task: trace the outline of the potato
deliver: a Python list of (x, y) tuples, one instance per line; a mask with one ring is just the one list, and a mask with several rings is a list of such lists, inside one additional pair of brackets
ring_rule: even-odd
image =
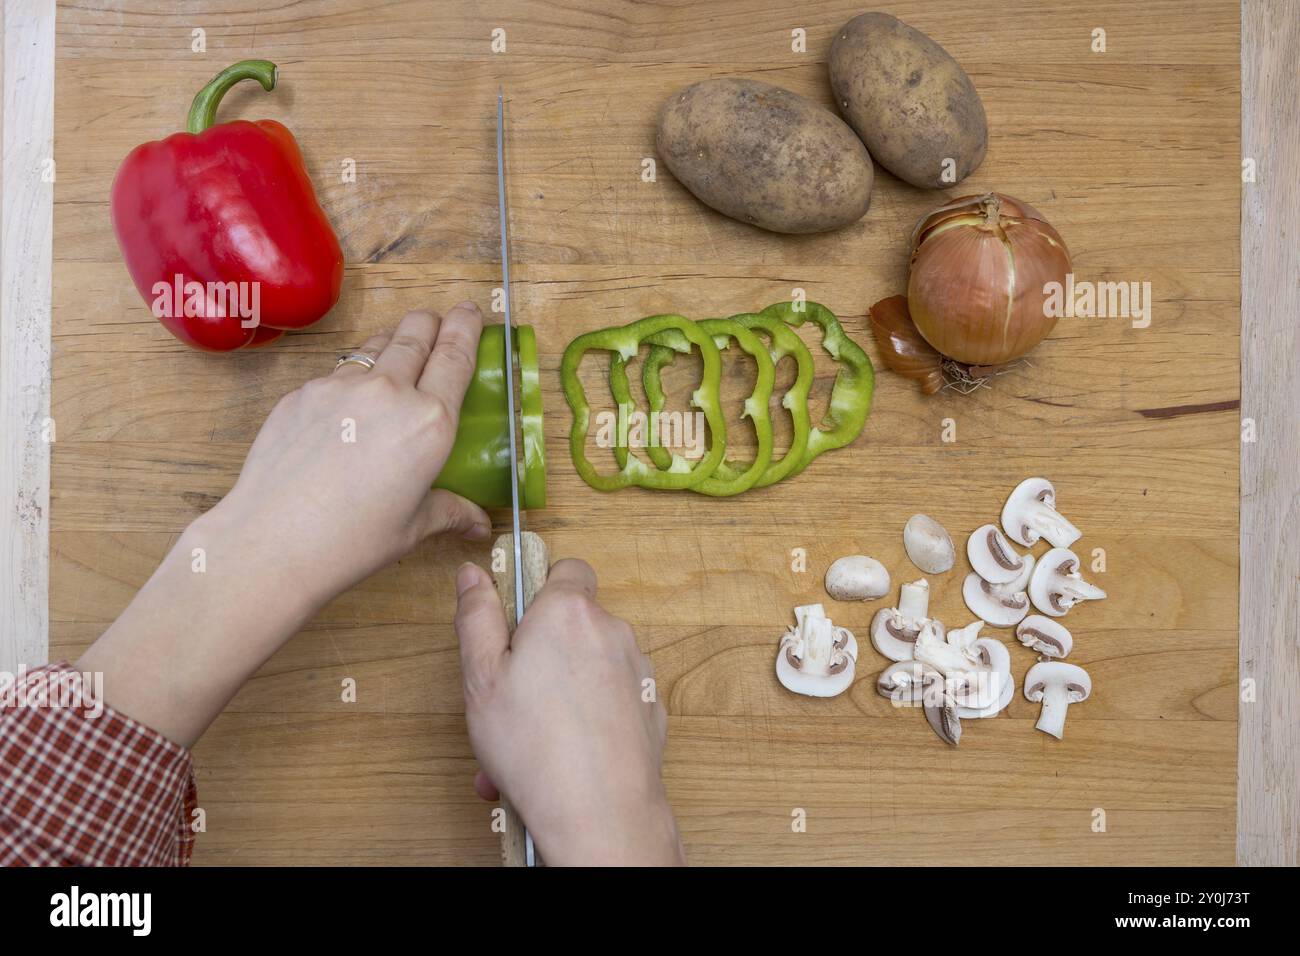
[(840, 110), (880, 165), (911, 185), (941, 188), (959, 182), (976, 169), (984, 158), (987, 142), (987, 121), (980, 97), (962, 67), (934, 40), (886, 13), (865, 13), (849, 21), (832, 42), (829, 66), (830, 80)]
[(874, 174), (869, 154), (853, 131), (831, 112), (791, 92), (753, 80), (722, 78), (700, 81), (671, 96), (661, 112), (657, 134), (657, 152), (678, 180), (702, 202), (732, 218), (780, 233), (812, 233), (840, 228), (861, 218), (869, 207)]

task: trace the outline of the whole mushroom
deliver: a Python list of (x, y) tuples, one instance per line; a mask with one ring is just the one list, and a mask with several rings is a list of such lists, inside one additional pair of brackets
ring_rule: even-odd
[(885, 596), (890, 590), (890, 576), (886, 568), (876, 559), (863, 555), (849, 555), (838, 559), (831, 564), (825, 576), (825, 589), (833, 599), (841, 601), (869, 601)]
[(955, 550), (950, 536), (944, 527), (932, 518), (923, 514), (916, 514), (909, 519), (904, 528), (904, 545), (909, 558), (919, 569), (929, 574), (943, 573), (951, 569), (955, 560)]

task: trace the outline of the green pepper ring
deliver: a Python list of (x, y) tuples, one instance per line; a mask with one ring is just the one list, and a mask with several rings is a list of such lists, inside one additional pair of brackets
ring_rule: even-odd
[[(728, 317), (748, 329), (766, 332), (772, 339), (770, 354), (774, 367), (787, 356), (795, 358), (797, 369), (795, 381), (783, 395), (781, 405), (790, 413), (792, 425), (791, 443), (785, 455), (769, 464), (753, 487), (760, 488), (779, 482), (796, 470), (802, 463), (811, 428), (808, 400), (815, 374), (812, 356), (800, 337), (784, 322), (771, 316), (752, 313), (743, 313)], [(672, 361), (672, 352), (657, 356), (653, 350), (643, 366), (643, 386), (648, 396), (654, 390), (663, 391), (658, 377), (662, 367)], [(715, 472), (713, 478), (725, 480), (735, 474), (731, 465), (724, 460)], [(660, 463), (653, 453), (659, 450), (652, 448), (649, 453), (656, 464)]]
[[(579, 336), (568, 345), (561, 360), (561, 382), (574, 419), (570, 434), (571, 456), (576, 469), (587, 484), (598, 491), (612, 491), (631, 486), (661, 489), (690, 489), (711, 475), (725, 453), (725, 421), (720, 404), (721, 362), (720, 353), (712, 339), (693, 322), (679, 315), (666, 314), (647, 317), (619, 328), (593, 331)], [(616, 375), (611, 368), (611, 388), (620, 407), (620, 420), (632, 409), (624, 362), (636, 356), (642, 340), (668, 329), (677, 329), (702, 352), (703, 368), (700, 384), (693, 395), (692, 404), (704, 412), (712, 439), (706, 455), (693, 467), (678, 456), (668, 471), (653, 470), (635, 455), (629, 455), (616, 474), (607, 476), (600, 475), (585, 454), (585, 442), (590, 423), (590, 408), (577, 373), (583, 355), (592, 350), (607, 350), (618, 354), (623, 360)]]
[(813, 321), (822, 330), (822, 346), (840, 366), (833, 386), (827, 411), (821, 425), (812, 429), (802, 458), (789, 474), (799, 474), (821, 453), (849, 444), (862, 432), (869, 410), (874, 386), (874, 369), (865, 352), (844, 331), (835, 315), (819, 303), (808, 301), (798, 307), (792, 302), (776, 303), (762, 310), (761, 315), (779, 319), (789, 326), (797, 328), (806, 321)]
[[(749, 418), (754, 429), (757, 445), (753, 462), (742, 471), (728, 466), (725, 457), (709, 478), (691, 490), (718, 497), (735, 495), (754, 487), (771, 463), (773, 432), (768, 403), (774, 384), (774, 363), (766, 345), (755, 333), (733, 319), (706, 319), (698, 323), (701, 329), (713, 336), (719, 348), (724, 350), (732, 340), (755, 359), (757, 370), (754, 389), (745, 402), (742, 418)], [(682, 351), (677, 333), (672, 331), (651, 337), (652, 348), (644, 367), (643, 380), (648, 404), (652, 415), (662, 411), (666, 402), (659, 373), (664, 365), (672, 362), (675, 352)], [(646, 452), (657, 466), (664, 469), (668, 453), (663, 447), (652, 443)]]

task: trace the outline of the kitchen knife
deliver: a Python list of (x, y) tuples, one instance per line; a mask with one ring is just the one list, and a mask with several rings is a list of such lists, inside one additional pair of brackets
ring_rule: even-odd
[[(505, 183), (504, 110), (503, 88), (498, 89), (496, 134), (498, 194), (503, 293), (506, 396), (510, 423), (509, 444), (512, 534), (499, 537), (493, 552), (494, 579), (506, 610), (508, 627), (512, 636), (529, 603), (545, 581), (549, 560), (544, 542), (535, 534), (523, 530), (520, 508), (519, 467), (515, 424), (518, 420), (514, 384), (514, 352), (509, 264), (508, 213)], [(503, 795), (501, 800), (505, 827), (502, 833), (502, 856), (504, 865), (536, 867), (542, 863), (524, 823)]]

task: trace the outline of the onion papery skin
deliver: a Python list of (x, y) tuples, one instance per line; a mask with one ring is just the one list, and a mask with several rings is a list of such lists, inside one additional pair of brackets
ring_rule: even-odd
[(1024, 356), (1052, 331), (1058, 317), (1046, 315), (1047, 282), (1065, 283), (1072, 266), (1068, 250), (1059, 234), (1034, 207), (1006, 195), (992, 193), (958, 199), (923, 217), (914, 231), (907, 299), (912, 320), (925, 340), (943, 355), (971, 365), (998, 365)]
[(935, 394), (943, 387), (942, 358), (919, 333), (909, 315), (906, 295), (895, 295), (882, 300), (869, 308), (869, 321), (884, 364), (893, 371), (918, 382), (924, 394)]

